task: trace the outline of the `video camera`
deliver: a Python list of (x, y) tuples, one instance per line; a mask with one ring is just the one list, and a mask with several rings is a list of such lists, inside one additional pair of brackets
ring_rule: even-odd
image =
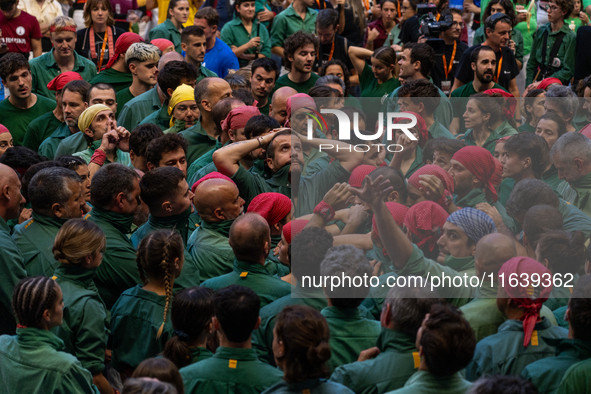
[(421, 3), (417, 5), (417, 10), (420, 26), (420, 34), (428, 38), (427, 42), (433, 49), (436, 55), (442, 55), (444, 52), (445, 44), (443, 40), (439, 39), (439, 35), (452, 27), (453, 23), (453, 14), (447, 14), (443, 20), (438, 21), (435, 16), (437, 13), (437, 7), (435, 4), (427, 3)]

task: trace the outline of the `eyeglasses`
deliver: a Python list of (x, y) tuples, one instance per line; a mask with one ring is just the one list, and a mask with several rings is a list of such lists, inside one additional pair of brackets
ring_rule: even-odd
[(556, 5), (552, 4), (548, 4), (546, 7), (546, 10), (549, 11), (555, 11), (560, 9), (560, 7)]
[(458, 27), (462, 28), (463, 29), (465, 25), (465, 23), (463, 22), (453, 22), (452, 25), (453, 28)]

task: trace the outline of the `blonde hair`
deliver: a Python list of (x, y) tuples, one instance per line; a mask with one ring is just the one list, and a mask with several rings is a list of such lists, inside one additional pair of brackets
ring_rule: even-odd
[(56, 236), (53, 246), (53, 254), (56, 260), (63, 264), (82, 264), (86, 257), (104, 249), (106, 245), (106, 238), (103, 232), (95, 223), (78, 218), (68, 220), (61, 228)]
[(157, 339), (161, 336), (167, 319), (172, 296), (172, 292), (174, 281), (174, 263), (177, 258), (182, 262), (184, 251), (184, 245), (181, 236), (174, 230), (158, 230), (143, 238), (138, 248), (136, 261), (141, 280), (145, 284), (149, 282), (146, 277), (154, 279), (159, 279), (163, 280), (166, 293), (166, 301), (164, 311), (163, 321), (157, 333)]
[[(59, 16), (54, 19), (51, 23), (50, 29), (53, 28), (55, 32), (58, 32), (64, 30), (64, 28), (72, 28), (76, 29), (77, 25), (75, 21), (71, 18), (67, 16)], [(74, 33), (75, 35), (75, 30)]]
[(83, 14), (84, 22), (86, 27), (90, 27), (93, 23), (91, 13), (92, 9), (102, 3), (107, 10), (109, 14), (107, 19), (106, 26), (110, 27), (114, 25), (115, 22), (113, 9), (109, 0), (88, 0), (84, 7)]

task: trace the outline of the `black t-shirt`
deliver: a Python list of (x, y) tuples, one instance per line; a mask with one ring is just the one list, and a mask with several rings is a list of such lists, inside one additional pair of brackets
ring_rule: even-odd
[[(467, 44), (461, 41), (457, 40), (457, 44), (455, 56), (453, 57), (451, 70), (446, 79), (442, 56), (435, 56), (435, 62), (430, 75), (435, 85), (441, 89), (441, 82), (446, 80), (451, 82), (450, 87), (453, 86), (454, 78), (463, 54), (468, 48)], [(449, 45), (445, 45), (444, 53), (446, 58), (446, 65), (449, 69), (450, 60), (452, 57), (454, 44)]]
[(399, 35), (400, 41), (405, 44), (409, 42), (416, 43), (420, 35), (419, 28), (420, 30), (420, 25), (419, 21), (418, 16), (415, 15), (404, 22), (402, 26), (401, 31)]
[[(341, 35), (346, 38), (350, 41), (354, 43), (355, 46), (363, 47), (363, 36), (360, 30), (359, 25), (355, 19), (353, 8), (345, 6), (344, 10), (345, 20), (345, 26), (343, 31)], [(365, 15), (361, 15), (362, 19)]]
[[(95, 33), (95, 43), (97, 58), (93, 59), (91, 58), (90, 41), (89, 32), (90, 34), (90, 27), (77, 31), (77, 40), (75, 49), (78, 54), (93, 61), (96, 65), (99, 60), (97, 59), (100, 55), (104, 38), (104, 33), (100, 34)], [(113, 30), (113, 49), (118, 37), (126, 31), (116, 27), (111, 27)], [(110, 56), (107, 43), (105, 47), (104, 59), (102, 64), (103, 68), (107, 63)]]
[[(499, 75), (497, 83), (507, 90), (509, 89), (510, 81), (516, 77), (519, 73), (519, 69), (513, 52), (507, 47), (502, 47), (500, 51), (496, 53), (497, 65), (494, 72), (495, 77)], [(471, 67), (470, 57), (472, 52), (479, 45), (475, 45), (465, 50), (461, 58), (455, 77), (462, 83), (466, 84), (474, 80), (474, 73)], [(498, 66), (501, 61), (501, 54), (502, 56), (502, 61), (500, 75), (498, 71)]]
[[(332, 59), (336, 59), (342, 61), (346, 67), (349, 72), (353, 67), (352, 63), (348, 55), (348, 48), (354, 45), (352, 42), (338, 35), (335, 35), (334, 46), (334, 50), (333, 54)], [(318, 72), (322, 64), (328, 62), (329, 60), (332, 47), (332, 44), (320, 44), (319, 48), (319, 52), (314, 64), (313, 72)], [(345, 40), (347, 41), (347, 45), (345, 47)]]

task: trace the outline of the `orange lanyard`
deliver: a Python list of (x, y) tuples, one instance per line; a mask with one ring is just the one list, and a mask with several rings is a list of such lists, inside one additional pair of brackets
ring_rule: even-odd
[(400, 2), (398, 0), (397, 3), (397, 8), (398, 18), (402, 17), (401, 16)]
[(445, 53), (442, 56), (443, 63), (445, 75), (446, 81), (448, 77), (449, 72), (450, 73), (453, 66), (453, 61), (455, 57), (457, 47), (457, 43), (458, 42), (454, 41), (454, 45), (452, 55), (450, 60), (449, 67), (447, 66)]
[(367, 11), (368, 10), (370, 9), (369, 0), (364, 0), (364, 4)]
[[(335, 43), (335, 39), (333, 39), (332, 45), (328, 61), (331, 61), (334, 53)], [(321, 66), (323, 62), (323, 59), (320, 59), (318, 56), (318, 58), (320, 65)], [(317, 55), (320, 56), (320, 53)]]
[(99, 57), (98, 66), (98, 70), (100, 71), (104, 59), (105, 49), (108, 42), (110, 57), (114, 52), (112, 29), (109, 27), (107, 27), (103, 41), (100, 56), (101, 57), (97, 56), (95, 44), (95, 33), (93, 27), (89, 27), (89, 35), (91, 55), (91, 59), (95, 59), (95, 58)]
[[(99, 71), (102, 67), (102, 65), (104, 58), (105, 49), (108, 39), (108, 32), (109, 28), (107, 26), (107, 32), (106, 30), (105, 34), (101, 50), (100, 59), (98, 63), (98, 67)], [(112, 56), (111, 53), (110, 56)]]
[(497, 84), (500, 76), (502, 65), (502, 60), (503, 60), (502, 56), (502, 52), (501, 51), (501, 56), (498, 65), (497, 75), (495, 79), (494, 77), (494, 82)]

